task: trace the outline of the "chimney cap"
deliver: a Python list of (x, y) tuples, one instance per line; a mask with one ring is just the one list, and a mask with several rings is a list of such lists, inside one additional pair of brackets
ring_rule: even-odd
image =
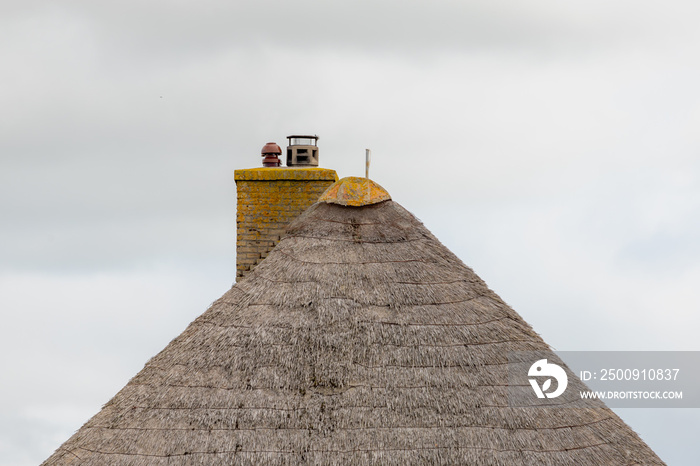
[(273, 142), (268, 142), (268, 143), (264, 145), (261, 151), (261, 154), (280, 154), (283, 152), (282, 151), (279, 145)]
[[(316, 145), (319, 138), (319, 135), (291, 135), (286, 137), (289, 141), (289, 145)], [(309, 140), (307, 141), (296, 141), (298, 140)]]

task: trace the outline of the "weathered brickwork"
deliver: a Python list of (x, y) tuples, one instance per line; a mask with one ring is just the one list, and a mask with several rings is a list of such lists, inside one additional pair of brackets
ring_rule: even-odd
[(235, 180), (237, 187), (237, 280), (243, 277), (257, 265), (281, 239), (288, 224), (310, 206), (317, 201), (326, 189), (339, 178), (334, 170), (318, 168), (256, 168), (235, 171)]

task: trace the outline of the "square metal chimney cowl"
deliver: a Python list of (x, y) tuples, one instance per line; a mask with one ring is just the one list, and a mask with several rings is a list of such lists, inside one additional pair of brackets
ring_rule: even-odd
[(319, 166), (319, 154), (317, 144), (319, 137), (316, 135), (291, 135), (287, 137), (288, 141), (286, 165), (289, 167), (315, 167)]

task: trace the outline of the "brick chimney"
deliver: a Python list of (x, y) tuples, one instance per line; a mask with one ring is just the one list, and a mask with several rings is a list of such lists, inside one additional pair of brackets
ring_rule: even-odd
[(266, 257), (271, 249), (279, 242), (288, 224), (319, 199), (325, 190), (337, 180), (338, 176), (334, 170), (314, 167), (294, 168), (270, 167), (235, 170), (234, 176), (237, 188), (237, 242), (236, 252), (237, 268), (236, 277), (237, 281), (244, 277), (261, 261)]

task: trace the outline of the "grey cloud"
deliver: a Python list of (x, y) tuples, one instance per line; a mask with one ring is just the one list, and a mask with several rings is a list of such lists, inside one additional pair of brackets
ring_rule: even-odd
[[(311, 53), (317, 48), (344, 49), (361, 49), (364, 53), (386, 52), (410, 55), (421, 52), (471, 51), (501, 49), (529, 50), (534, 52), (585, 49), (591, 46), (609, 46), (611, 42), (624, 39), (624, 34), (639, 37), (654, 31), (651, 26), (665, 31), (675, 20), (671, 14), (659, 16), (653, 3), (626, 2), (612, 6), (605, 2), (556, 2), (547, 0), (531, 2), (493, 1), (461, 2), (442, 1), (430, 2), (418, 0), (404, 1), (391, 0), (346, 2), (342, 1), (279, 1), (275, 0), (236, 2), (210, 1), (192, 3), (131, 0), (122, 2), (95, 2), (81, 1), (63, 2), (61, 6), (45, 3), (44, 10), (62, 19), (67, 15), (90, 30), (96, 45), (106, 54), (105, 60), (134, 60), (146, 68), (195, 55), (204, 56), (219, 53), (226, 48), (278, 46), (301, 48)], [(673, 6), (668, 6), (660, 12), (672, 11)]]

